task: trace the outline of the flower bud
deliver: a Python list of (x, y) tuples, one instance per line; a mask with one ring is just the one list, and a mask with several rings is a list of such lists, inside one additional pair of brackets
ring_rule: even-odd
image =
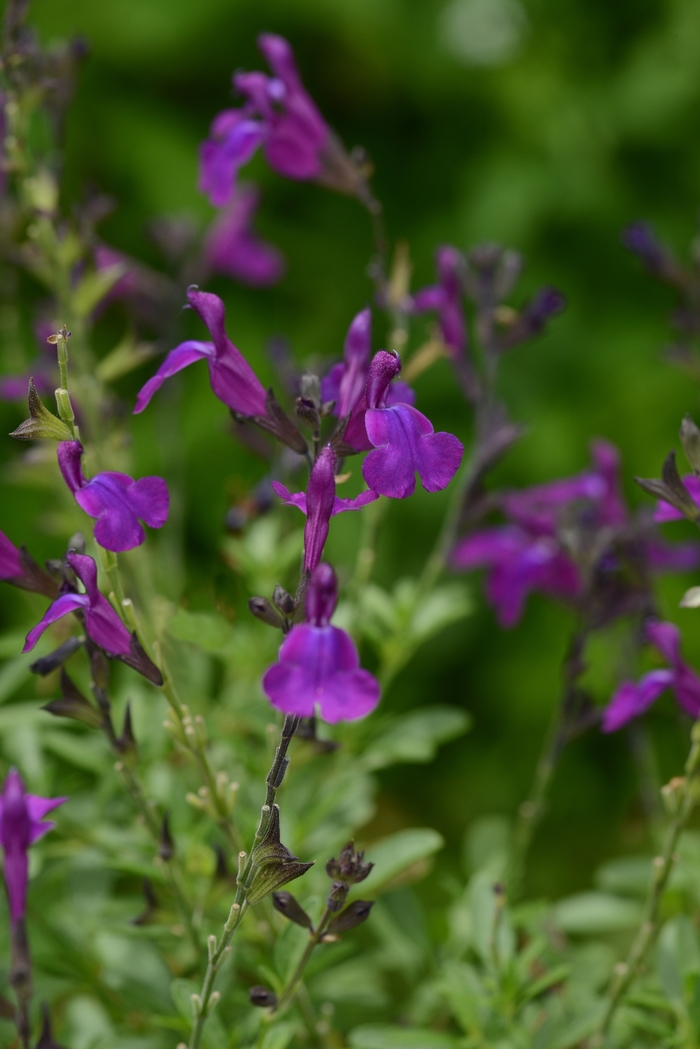
[(273, 904), (275, 910), (282, 914), (289, 920), (307, 929), (312, 929), (312, 923), (309, 916), (292, 894), (286, 891), (279, 891), (272, 894)]
[(269, 989), (261, 985), (257, 985), (249, 988), (249, 999), (252, 1005), (263, 1008), (276, 1008), (278, 1000), (276, 995)]
[(260, 596), (254, 596), (249, 599), (248, 604), (249, 611), (257, 618), (266, 624), (274, 628), (281, 629), (285, 623), (267, 598)]
[(374, 901), (355, 900), (344, 910), (332, 919), (327, 928), (327, 933), (333, 936), (349, 931), (366, 921), (374, 904)]

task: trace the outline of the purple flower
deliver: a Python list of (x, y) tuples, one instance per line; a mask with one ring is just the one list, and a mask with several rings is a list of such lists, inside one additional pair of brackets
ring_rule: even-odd
[(642, 676), (638, 682), (624, 681), (618, 688), (603, 713), (602, 730), (607, 733), (615, 731), (646, 711), (662, 692), (669, 688), (674, 691), (677, 702), (694, 720), (700, 716), (700, 679), (693, 669), (683, 661), (680, 651), (680, 632), (676, 626), (668, 622), (648, 621), (645, 630), (647, 639), (670, 665), (670, 669), (656, 669)]
[(385, 496), (403, 498), (412, 495), (415, 489), (415, 472), (419, 476), (425, 490), (431, 492), (439, 491), (446, 487), (458, 469), (462, 458), (463, 446), (456, 437), (448, 433), (435, 433), (429, 420), (412, 406), (404, 403), (387, 405), (387, 395), (391, 381), (400, 372), (401, 364), (398, 355), (381, 350), (373, 359), (369, 369), (365, 397), (364, 425), (367, 439), (374, 450), (365, 458), (362, 469), (364, 478), (369, 488)]
[(8, 897), (11, 922), (16, 923), (24, 917), (26, 906), (26, 897), (28, 881), (28, 847), (56, 826), (54, 822), (43, 822), (43, 818), (51, 811), (69, 799), (62, 797), (48, 799), (26, 793), (23, 781), (16, 769), (10, 769), (0, 795), (0, 841), (4, 854), (4, 876)]
[(377, 492), (366, 490), (353, 499), (342, 499), (335, 494), (335, 475), (336, 457), (331, 447), (327, 446), (321, 450), (312, 469), (306, 493), (301, 492), (291, 495), (286, 487), (279, 482), (272, 482), (272, 486), (279, 497), (287, 504), (295, 506), (308, 516), (304, 533), (304, 570), (313, 571), (320, 562), (329, 530), (330, 518), (341, 512), (358, 510), (376, 500), (378, 496)]
[(237, 189), (231, 203), (215, 220), (207, 233), (203, 248), (205, 264), (213, 272), (225, 274), (245, 284), (262, 287), (277, 283), (283, 275), (285, 266), (282, 254), (274, 247), (259, 239), (252, 228), (252, 219), (259, 203), (259, 194), (256, 188), (250, 185), (241, 185)]
[(34, 562), (24, 547), (18, 549), (1, 530), (0, 532), (0, 579), (20, 588), (41, 593), (52, 598), (56, 596), (58, 589), (56, 582)]
[[(654, 516), (654, 520), (658, 523), (680, 520), (685, 520), (685, 516), (682, 512), (663, 500), (658, 500)], [(683, 483), (693, 501), (700, 507), (700, 479), (694, 474), (690, 474), (682, 478)]]
[(246, 100), (240, 110), (230, 109), (219, 114), (211, 126), (210, 136), (200, 148), (200, 172), (199, 187), (217, 208), (231, 202), (238, 169), (249, 161), (261, 144), (270, 167), (284, 177), (300, 180), (320, 179), (325, 173), (325, 155), (331, 142), (330, 130), (301, 82), (290, 45), (282, 37), (263, 33), (258, 39), (258, 44), (275, 76), (270, 77), (260, 72), (234, 74), (234, 85)]
[[(334, 414), (340, 418), (359, 413), (363, 416), (359, 421), (364, 432), (363, 422), (365, 406), (363, 401), (368, 374), (371, 349), (371, 326), (372, 320), (370, 308), (366, 308), (355, 316), (349, 328), (344, 345), (344, 360), (333, 366), (321, 382), (322, 398), (324, 402), (335, 401)], [(392, 382), (387, 395), (387, 404), (403, 403), (414, 404), (416, 394), (406, 382)]]
[(216, 295), (191, 288), (187, 292), (189, 303), (198, 314), (211, 333), (214, 342), (186, 341), (170, 352), (156, 373), (144, 386), (139, 393), (134, 411), (136, 415), (144, 410), (157, 390), (162, 386), (165, 380), (201, 358), (206, 358), (209, 369), (211, 385), (216, 396), (233, 411), (243, 416), (264, 416), (266, 412), (266, 392), (250, 365), (226, 335), (224, 324), (225, 308), (221, 299)]
[(91, 557), (70, 552), (66, 558), (68, 565), (85, 587), (86, 593), (64, 592), (51, 604), (41, 621), (28, 633), (23, 652), (32, 650), (41, 636), (50, 625), (71, 612), (77, 612), (84, 621), (85, 630), (90, 639), (104, 651), (106, 655), (125, 663), (143, 675), (154, 684), (161, 685), (163, 681), (161, 673), (142, 649), (135, 634), (130, 634), (110, 603), (97, 588), (97, 566)]
[(650, 223), (643, 221), (636, 221), (622, 231), (621, 241), (624, 246), (637, 255), (652, 275), (672, 283), (683, 283), (683, 274), (677, 262), (667, 247), (659, 241)]
[(444, 244), (437, 249), (435, 262), (438, 279), (438, 285), (429, 286), (415, 293), (411, 303), (412, 312), (437, 311), (443, 341), (453, 358), (461, 356), (464, 352), (467, 342), (467, 330), (462, 304), (464, 260), (458, 249)]
[(310, 718), (319, 707), (321, 717), (329, 723), (360, 718), (371, 712), (377, 705), (380, 695), (380, 683), (367, 671), (360, 668), (357, 650), (352, 640), (346, 632), (329, 624), (337, 602), (337, 580), (333, 570), (327, 563), (320, 563), (311, 576), (306, 595), (307, 623), (294, 626), (280, 647), (278, 662), (268, 669), (263, 679), (263, 690), (275, 707), (284, 712)]
[(78, 504), (89, 516), (97, 519), (94, 530), (95, 539), (103, 548), (115, 552), (130, 550), (144, 542), (145, 534), (139, 518), (155, 529), (162, 527), (168, 518), (169, 498), (166, 482), (159, 477), (151, 476), (135, 481), (127, 475), (116, 472), (101, 472), (88, 481), (84, 478), (81, 467), (82, 446), (79, 441), (65, 441), (58, 444), (58, 462), (62, 475)]
[(455, 570), (470, 570), (485, 567), (490, 569), (487, 587), (487, 596), (496, 609), (500, 625), (507, 628), (516, 624), (521, 617), (526, 598), (531, 591), (540, 591), (562, 598), (575, 598), (583, 588), (577, 566), (563, 551), (555, 539), (546, 535), (535, 535), (523, 528), (510, 524), (474, 533), (461, 540), (452, 551), (450, 561)]

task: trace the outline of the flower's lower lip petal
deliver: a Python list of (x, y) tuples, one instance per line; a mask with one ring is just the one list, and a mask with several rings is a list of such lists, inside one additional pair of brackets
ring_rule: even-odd
[(304, 669), (298, 666), (291, 666), (278, 663), (269, 668), (263, 679), (263, 690), (275, 707), (285, 713), (290, 713), (305, 717), (312, 717), (317, 697), (314, 682), (309, 678)]
[(123, 508), (106, 510), (101, 514), (96, 523), (94, 531), (96, 542), (105, 549), (114, 552), (124, 552), (135, 548), (143, 543), (145, 539), (145, 534), (143, 528), (134, 514), (125, 505)]
[(188, 340), (177, 347), (169, 353), (156, 373), (142, 388), (138, 395), (133, 413), (138, 414), (145, 409), (154, 395), (167, 379), (203, 357), (212, 358), (215, 352), (213, 343), (202, 342), (195, 340)]
[(89, 599), (87, 595), (77, 594), (64, 594), (51, 604), (40, 622), (28, 633), (24, 647), (22, 652), (27, 652), (32, 650), (43, 633), (50, 625), (69, 613), (78, 609), (87, 609), (89, 605)]
[(380, 696), (380, 687), (378, 682), (367, 670), (358, 669), (348, 672), (339, 672), (325, 682), (323, 692), (318, 698), (322, 719), (330, 723), (335, 723), (342, 720), (355, 720), (367, 715), (377, 706)]

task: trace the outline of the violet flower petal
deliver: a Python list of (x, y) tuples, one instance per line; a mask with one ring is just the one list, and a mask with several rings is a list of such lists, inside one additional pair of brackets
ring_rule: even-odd
[[(331, 517), (343, 512), (359, 510), (379, 498), (379, 494), (368, 489), (353, 498), (345, 498), (335, 497), (331, 513)], [(271, 486), (284, 504), (296, 506), (305, 516), (307, 512), (306, 503), (306, 493), (302, 492), (291, 494), (287, 488), (281, 482), (273, 481)]]
[(604, 733), (617, 731), (631, 720), (645, 712), (664, 690), (672, 686), (674, 681), (674, 674), (672, 670), (660, 669), (649, 672), (636, 683), (627, 680), (619, 686), (603, 713), (601, 728)]
[(259, 195), (255, 187), (240, 185), (237, 190), (231, 204), (214, 222), (207, 233), (204, 243), (203, 252), (206, 265), (214, 272), (226, 274), (250, 286), (264, 287), (277, 283), (284, 273), (284, 258), (277, 249), (259, 239), (252, 228), (252, 219), (258, 206)]
[(458, 541), (450, 555), (450, 563), (456, 569), (467, 570), (494, 565), (510, 559), (531, 542), (526, 533), (517, 527), (506, 525), (473, 533)]
[[(654, 522), (661, 523), (685, 519), (684, 514), (664, 501), (660, 500), (657, 503), (654, 515)], [(684, 485), (694, 502), (700, 505), (700, 478), (693, 474), (684, 476), (682, 480)]]
[(343, 418), (354, 410), (363, 395), (366, 383), (371, 344), (372, 318), (370, 309), (366, 308), (355, 316), (349, 327), (344, 346), (344, 355), (345, 369), (339, 384), (336, 414)]
[(19, 551), (4, 533), (0, 530), (0, 579), (9, 579), (22, 576), (24, 571), (21, 563)]
[(87, 612), (90, 602), (88, 596), (83, 594), (63, 594), (49, 606), (45, 614), (37, 625), (28, 632), (22, 652), (27, 652), (32, 650), (41, 636), (50, 625), (71, 612), (81, 609)]
[(700, 544), (693, 542), (673, 545), (651, 540), (644, 543), (644, 556), (652, 571), (657, 572), (687, 572), (699, 566), (700, 562)]
[[(250, 160), (265, 137), (265, 128), (260, 122), (248, 118), (240, 111), (227, 111), (226, 130), (221, 122), (211, 130), (215, 136), (217, 132), (223, 133), (224, 138), (214, 137), (208, 139), (200, 146), (199, 157), (199, 166), (200, 172), (198, 186), (199, 190), (208, 196), (211, 204), (215, 207), (221, 207), (229, 203), (233, 194), (238, 169)], [(233, 118), (235, 112), (237, 119)]]
[(212, 343), (193, 340), (188, 340), (177, 347), (169, 353), (155, 375), (149, 379), (139, 392), (133, 414), (139, 414), (147, 407), (154, 394), (160, 389), (165, 380), (201, 358), (206, 357), (210, 361), (215, 355), (215, 350)]
[(620, 490), (619, 470), (620, 466), (620, 455), (618, 450), (612, 443), (602, 440), (594, 441), (591, 447), (591, 453), (595, 469), (603, 481), (605, 487), (599, 503), (599, 519), (601, 524), (619, 527), (624, 525), (628, 519), (628, 514), (624, 499)]
[(335, 502), (335, 473), (336, 457), (330, 446), (326, 446), (320, 452), (313, 466), (307, 487), (307, 519), (304, 531), (304, 570), (314, 571), (321, 559)]
[(47, 799), (26, 794), (22, 778), (15, 769), (11, 769), (6, 778), (0, 798), (0, 841), (4, 854), (4, 877), (7, 889), (11, 919), (13, 923), (24, 917), (28, 879), (28, 847), (56, 825), (52, 822), (42, 823), (45, 814), (68, 800), (64, 797)]
[(455, 436), (446, 432), (435, 433), (429, 420), (410, 405), (400, 404), (388, 408), (370, 409), (365, 413), (365, 426), (367, 435), (375, 450), (369, 453), (363, 464), (362, 471), (368, 487), (380, 494), (396, 498), (404, 498), (414, 493), (416, 471), (425, 490), (431, 492), (439, 491), (447, 486), (458, 469), (463, 455), (463, 446)]

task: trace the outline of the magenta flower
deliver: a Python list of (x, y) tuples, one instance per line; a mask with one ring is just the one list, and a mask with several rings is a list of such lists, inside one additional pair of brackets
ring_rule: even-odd
[(23, 652), (31, 651), (41, 636), (50, 625), (71, 612), (78, 612), (83, 617), (87, 636), (110, 657), (122, 661), (146, 677), (156, 685), (162, 684), (162, 677), (159, 670), (142, 649), (135, 634), (130, 634), (112, 606), (99, 590), (97, 583), (97, 566), (91, 557), (70, 552), (66, 558), (67, 563), (85, 587), (85, 593), (70, 592), (62, 593), (49, 607), (41, 621), (28, 633)]
[(413, 407), (404, 403), (387, 405), (387, 395), (391, 381), (400, 372), (401, 364), (398, 355), (382, 350), (374, 356), (369, 369), (365, 397), (366, 408), (363, 421), (367, 439), (373, 449), (365, 459), (361, 470), (369, 488), (383, 495), (395, 498), (404, 498), (414, 493), (416, 472), (425, 490), (431, 492), (439, 491), (446, 487), (458, 469), (462, 458), (463, 446), (454, 435), (442, 432), (436, 434), (430, 421)]
[(65, 441), (58, 444), (58, 462), (62, 475), (78, 504), (89, 516), (97, 519), (94, 530), (95, 539), (103, 548), (115, 552), (130, 550), (144, 542), (145, 534), (139, 519), (144, 520), (149, 527), (160, 528), (166, 523), (169, 507), (169, 497), (166, 481), (155, 476), (134, 480), (127, 475), (116, 472), (101, 472), (88, 481), (84, 478), (81, 467), (82, 446), (79, 441)]
[(670, 665), (670, 669), (656, 669), (642, 676), (638, 682), (624, 681), (618, 688), (603, 713), (602, 730), (607, 733), (616, 731), (634, 718), (640, 716), (668, 688), (672, 689), (679, 704), (693, 719), (700, 717), (700, 679), (693, 669), (683, 660), (680, 651), (680, 632), (676, 626), (668, 622), (648, 621), (645, 630), (647, 639)]
[(438, 279), (437, 285), (429, 286), (415, 293), (411, 301), (411, 311), (418, 313), (429, 311), (437, 311), (443, 341), (453, 358), (460, 357), (464, 352), (467, 342), (467, 329), (462, 304), (464, 260), (460, 252), (454, 247), (443, 245), (437, 249), (435, 262)]
[(367, 671), (360, 668), (357, 650), (352, 640), (346, 632), (329, 624), (337, 602), (337, 581), (333, 569), (327, 563), (320, 563), (312, 574), (306, 594), (307, 623), (294, 626), (280, 647), (278, 662), (268, 669), (263, 679), (263, 690), (275, 707), (284, 712), (310, 718), (319, 709), (321, 718), (330, 723), (360, 718), (372, 712), (380, 698), (380, 683)]
[(56, 826), (54, 822), (43, 822), (43, 818), (51, 811), (67, 801), (66, 796), (48, 799), (26, 793), (23, 781), (16, 769), (10, 769), (5, 780), (0, 800), (0, 842), (4, 855), (4, 875), (7, 891), (11, 922), (16, 923), (24, 918), (26, 907), (26, 897), (28, 882), (28, 847)]
[(20, 588), (40, 593), (52, 598), (56, 596), (58, 589), (57, 583), (33, 561), (24, 547), (18, 549), (1, 530), (0, 532), (0, 579)]
[(527, 596), (531, 591), (540, 591), (562, 598), (575, 598), (581, 592), (582, 584), (578, 569), (552, 536), (536, 535), (516, 525), (505, 525), (472, 534), (461, 540), (452, 551), (451, 564), (456, 569), (466, 571), (484, 567), (490, 569), (487, 585), (487, 597), (496, 609), (500, 625), (506, 628), (514, 626), (521, 617)]
[(225, 308), (221, 299), (216, 295), (190, 288), (187, 293), (189, 303), (198, 314), (211, 333), (214, 342), (186, 341), (170, 352), (156, 373), (141, 389), (134, 410), (135, 415), (142, 412), (165, 380), (201, 358), (206, 359), (209, 368), (211, 385), (216, 396), (233, 411), (245, 417), (264, 416), (266, 412), (266, 392), (253, 370), (239, 351), (228, 338), (224, 327)]
[[(342, 419), (355, 413), (363, 416), (357, 420), (361, 428), (362, 437), (366, 440), (363, 423), (365, 406), (363, 401), (368, 374), (371, 349), (371, 328), (372, 320), (370, 308), (366, 308), (355, 316), (349, 327), (344, 346), (344, 360), (333, 366), (321, 382), (322, 398), (324, 402), (335, 401), (334, 414)], [(398, 403), (414, 404), (416, 394), (406, 382), (392, 382), (387, 395), (387, 405)], [(367, 443), (367, 449), (372, 446)]]
[(342, 499), (335, 494), (335, 475), (336, 457), (331, 447), (327, 446), (322, 449), (313, 466), (306, 493), (300, 492), (292, 495), (286, 487), (279, 482), (273, 481), (272, 486), (279, 497), (289, 505), (294, 505), (308, 516), (304, 533), (304, 570), (313, 571), (320, 562), (329, 530), (330, 517), (346, 511), (359, 510), (378, 498), (378, 493), (368, 490), (363, 492), (353, 499)]
[(218, 115), (211, 126), (210, 136), (200, 148), (200, 172), (199, 189), (207, 195), (214, 206), (220, 207), (231, 202), (238, 169), (248, 162), (261, 144), (270, 167), (282, 176), (297, 180), (319, 179), (324, 175), (326, 154), (331, 140), (330, 130), (302, 84), (290, 45), (282, 37), (263, 33), (258, 39), (258, 45), (275, 75), (270, 77), (260, 72), (234, 74), (234, 87), (245, 97), (243, 108), (226, 110)]
[[(686, 520), (685, 516), (682, 512), (663, 500), (658, 500), (654, 516), (654, 520), (658, 523), (662, 523), (679, 520)], [(700, 506), (700, 479), (693, 473), (682, 478), (683, 484), (687, 490), (693, 502)]]
[(250, 185), (241, 185), (237, 189), (230, 205), (217, 217), (208, 231), (203, 246), (204, 261), (210, 271), (227, 275), (245, 284), (258, 287), (264, 287), (277, 283), (283, 275), (285, 266), (282, 254), (274, 247), (260, 240), (252, 228), (252, 220), (259, 202), (259, 194), (256, 188)]

